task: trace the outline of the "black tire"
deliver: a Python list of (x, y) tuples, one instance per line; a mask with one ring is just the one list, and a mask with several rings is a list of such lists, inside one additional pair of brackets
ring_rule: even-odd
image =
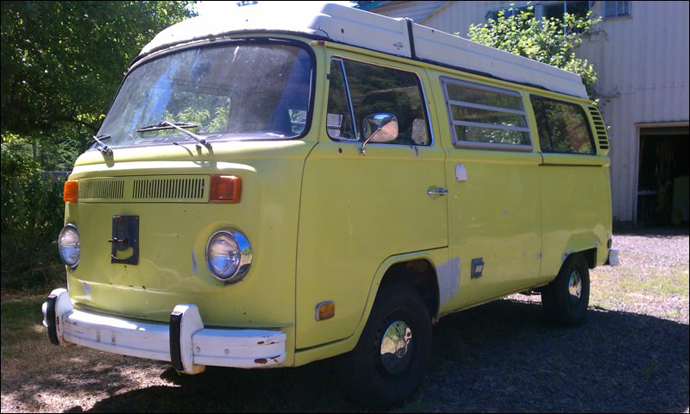
[(542, 305), (547, 321), (555, 325), (568, 326), (575, 326), (584, 322), (586, 315), (589, 300), (590, 288), (589, 270), (587, 261), (583, 255), (577, 254), (568, 257), (563, 264), (556, 279), (542, 289), (541, 295), (542, 299)]
[[(384, 410), (402, 402), (420, 385), (427, 371), (431, 354), (432, 340), (431, 320), (427, 307), (418, 293), (410, 287), (403, 285), (391, 285), (382, 287), (376, 299), (367, 323), (354, 350), (342, 356), (338, 363), (347, 398), (360, 405), (377, 410)], [(382, 355), (381, 344), (386, 343), (388, 350), (394, 342), (395, 352)], [(410, 330), (403, 329), (405, 341), (392, 334), (396, 329), (405, 328), (400, 321)], [(390, 334), (388, 339), (383, 338), (388, 330)]]

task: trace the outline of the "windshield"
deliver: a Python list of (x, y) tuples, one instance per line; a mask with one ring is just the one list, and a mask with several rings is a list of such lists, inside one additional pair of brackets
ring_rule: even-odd
[(113, 147), (164, 144), (193, 141), (190, 136), (174, 128), (150, 128), (164, 121), (180, 125), (209, 141), (227, 139), (286, 139), (298, 137), (305, 131), (310, 100), (312, 61), (306, 50), (297, 46), (270, 43), (260, 44), (243, 42), (210, 47), (201, 47), (168, 54), (137, 67), (126, 78), (99, 132), (99, 136), (108, 136), (107, 145)]

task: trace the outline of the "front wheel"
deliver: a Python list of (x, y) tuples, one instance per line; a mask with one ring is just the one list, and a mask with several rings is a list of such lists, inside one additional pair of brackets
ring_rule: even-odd
[(542, 304), (547, 320), (552, 323), (567, 326), (574, 326), (580, 324), (584, 321), (588, 305), (590, 289), (589, 270), (587, 260), (580, 254), (570, 256), (566, 259), (556, 279), (542, 289)]
[(350, 392), (349, 397), (356, 399), (358, 403), (374, 409), (385, 409), (401, 402), (420, 385), (427, 371), (431, 352), (432, 332), (430, 315), (424, 301), (414, 289), (403, 285), (384, 286), (378, 294), (368, 321), (354, 350), (342, 357), (341, 362), (344, 384)]

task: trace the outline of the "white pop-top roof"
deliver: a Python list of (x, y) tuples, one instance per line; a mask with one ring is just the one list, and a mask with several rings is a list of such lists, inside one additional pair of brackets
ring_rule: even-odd
[(400, 56), (419, 59), (443, 64), (509, 81), (538, 86), (549, 90), (588, 99), (585, 88), (579, 75), (424, 26), (412, 23), (400, 18), (396, 19), (336, 4), (327, 4), (311, 13), (281, 13), (275, 10), (269, 14), (265, 8), (255, 6), (239, 8), (230, 15), (197, 17), (183, 21), (164, 30), (142, 49), (140, 57), (177, 44), (244, 32), (276, 32), (302, 34)]

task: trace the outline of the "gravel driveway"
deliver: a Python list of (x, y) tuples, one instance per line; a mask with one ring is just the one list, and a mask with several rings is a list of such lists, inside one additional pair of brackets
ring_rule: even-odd
[[(591, 306), (586, 325), (571, 329), (557, 329), (545, 325), (537, 296), (514, 295), (509, 298), (442, 318), (434, 330), (434, 352), (430, 371), (421, 388), (407, 403), (395, 411), (480, 412), (688, 412), (688, 255), (688, 235), (650, 234), (616, 235), (613, 246), (621, 251), (622, 266), (616, 268), (604, 267), (593, 270)], [(99, 353), (81, 348), (60, 349), (50, 346), (40, 329), (36, 328), (35, 338), (22, 345), (29, 353), (20, 358), (5, 354), (6, 341), (3, 336), (2, 385), (2, 411), (80, 411), (87, 410), (111, 412), (154, 411), (314, 411), (337, 412), (359, 411), (337, 388), (329, 362), (320, 362), (296, 369), (266, 370), (209, 369), (205, 374), (195, 377), (178, 376), (167, 364)]]

